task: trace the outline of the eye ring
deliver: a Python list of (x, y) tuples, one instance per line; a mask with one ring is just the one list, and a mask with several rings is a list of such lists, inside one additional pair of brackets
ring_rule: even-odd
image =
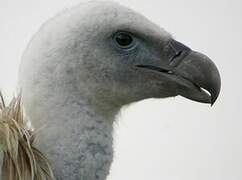
[(134, 47), (135, 43), (134, 38), (131, 34), (132, 33), (124, 32), (118, 32), (114, 34), (113, 39), (114, 42), (117, 47), (121, 49), (132, 49), (130, 48)]

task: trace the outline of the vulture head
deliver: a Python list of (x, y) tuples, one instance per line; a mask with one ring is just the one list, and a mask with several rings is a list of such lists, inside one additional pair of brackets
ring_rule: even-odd
[[(220, 87), (220, 78), (219, 73), (215, 65), (207, 56), (195, 51), (183, 44), (173, 39), (171, 35), (163, 29), (149, 21), (148, 19), (132, 10), (113, 2), (98, 2), (94, 1), (82, 5), (62, 13), (45, 24), (35, 36), (25, 52), (20, 74), (22, 82), (21, 84), (23, 89), (29, 89), (39, 91), (44, 94), (51, 89), (53, 93), (64, 93), (64, 91), (78, 96), (84, 94), (89, 102), (96, 104), (100, 102), (114, 106), (119, 107), (126, 104), (148, 98), (159, 98), (170, 97), (180, 95), (192, 100), (200, 102), (213, 104), (219, 95)], [(28, 92), (28, 97), (32, 94)], [(26, 88), (26, 86), (35, 86)]]

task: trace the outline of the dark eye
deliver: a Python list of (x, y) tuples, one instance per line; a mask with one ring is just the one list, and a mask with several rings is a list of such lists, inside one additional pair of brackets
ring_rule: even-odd
[(124, 32), (120, 32), (116, 34), (115, 33), (114, 40), (115, 42), (119, 48), (127, 49), (132, 47), (133, 45), (134, 40), (133, 39), (132, 35), (128, 33)]

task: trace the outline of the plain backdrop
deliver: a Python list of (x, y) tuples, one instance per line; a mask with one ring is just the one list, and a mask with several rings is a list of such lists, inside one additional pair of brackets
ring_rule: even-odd
[[(215, 63), (220, 70), (222, 81), (222, 88), (220, 96), (212, 108), (208, 105), (193, 102), (180, 97), (157, 100), (148, 100), (123, 108), (116, 123), (115, 140), (115, 156), (110, 175), (108, 180), (194, 180), (242, 180), (242, 71), (242, 0), (151, 0), (147, 1), (135, 0), (119, 0), (121, 4), (128, 6), (143, 14), (170, 32), (178, 40), (208, 55)], [(27, 0), (0, 0), (0, 86), (2, 90), (8, 97), (12, 96), (16, 86), (17, 72), (22, 53), (33, 34), (37, 31), (41, 24), (61, 10), (79, 3), (81, 0), (43, 0), (39, 1)]]

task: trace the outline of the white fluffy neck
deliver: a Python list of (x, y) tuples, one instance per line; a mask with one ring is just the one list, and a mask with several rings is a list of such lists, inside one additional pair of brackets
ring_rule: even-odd
[[(43, 107), (42, 112), (49, 111), (41, 117), (45, 120), (45, 121), (37, 126), (45, 125), (38, 133), (38, 139), (37, 143), (39, 148), (46, 153), (52, 164), (55, 176), (59, 180), (105, 180), (108, 174), (113, 155), (112, 144), (112, 140), (113, 122), (115, 118), (116, 110), (111, 110), (102, 105), (102, 111), (84, 101), (77, 100), (74, 98), (69, 97), (65, 98), (62, 97), (58, 103), (52, 104), (47, 103), (46, 107)], [(105, 109), (110, 111), (106, 113), (100, 113)]]

